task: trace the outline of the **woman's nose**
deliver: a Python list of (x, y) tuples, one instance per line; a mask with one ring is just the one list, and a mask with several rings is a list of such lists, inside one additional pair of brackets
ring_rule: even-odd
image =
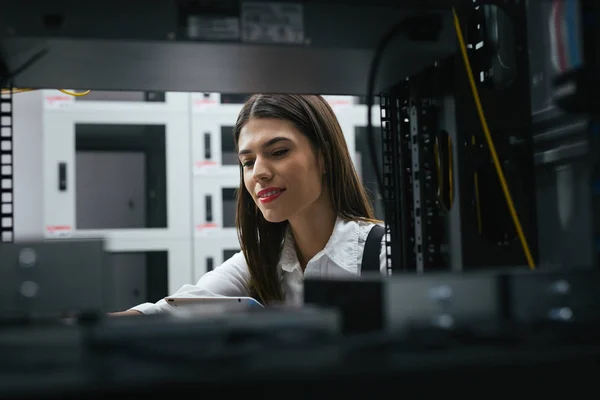
[(253, 168), (253, 179), (256, 181), (262, 181), (270, 179), (272, 175), (272, 173), (268, 163), (263, 160), (256, 159)]

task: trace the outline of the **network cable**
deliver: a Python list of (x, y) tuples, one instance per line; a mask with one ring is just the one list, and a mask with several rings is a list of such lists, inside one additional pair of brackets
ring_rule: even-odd
[[(48, 53), (48, 49), (42, 49), (36, 53), (20, 66), (6, 76), (0, 76), (0, 95), (9, 95), (34, 91), (39, 89), (25, 88), (13, 88), (12, 83), (14, 79), (44, 57)], [(82, 97), (88, 95), (92, 90), (86, 90), (82, 92), (76, 92), (65, 89), (56, 89), (60, 92), (73, 97)], [(2, 86), (10, 86), (7, 88)]]
[[(1, 94), (3, 95), (8, 94), (15, 94), (34, 91), (39, 89), (22, 88), (18, 88), (8, 89), (5, 88), (1, 90)], [(62, 93), (72, 96), (77, 97), (82, 97), (87, 95), (92, 91), (90, 90), (86, 90), (82, 92), (77, 92), (71, 91), (64, 89), (56, 89)]]
[[(456, 10), (452, 8), (455, 29), (461, 53), (465, 66), (469, 82), (479, 118), (500, 183), (503, 192), (528, 265), (531, 270), (535, 269), (535, 265), (528, 242), (524, 234), (522, 226), (514, 205), (513, 200), (504, 175), (485, 116), (469, 59), (459, 19)], [(374, 169), (379, 189), (383, 194), (384, 183), (381, 169), (378, 164), (374, 141), (374, 131), (372, 121), (371, 109), (373, 105), (374, 89), (379, 65), (386, 47), (397, 34), (407, 30), (407, 22), (402, 22), (389, 31), (379, 42), (370, 66), (367, 88), (367, 119), (368, 143), (372, 165)], [(384, 200), (384, 221), (387, 217), (386, 203)]]
[(464, 62), (476, 108), (495, 168), (514, 224), (526, 258), (528, 265), (530, 269), (535, 269), (535, 264), (526, 238), (524, 234), (520, 220), (515, 208), (512, 197), (505, 178), (491, 135), (483, 109), (471, 66), (469, 60), (465, 43), (463, 36), (459, 19), (455, 9), (453, 8), (454, 25), (459, 43), (460, 51)]

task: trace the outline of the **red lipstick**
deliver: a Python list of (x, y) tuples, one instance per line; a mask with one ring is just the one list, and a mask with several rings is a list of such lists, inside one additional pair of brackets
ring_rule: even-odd
[(261, 203), (268, 203), (273, 201), (277, 199), (285, 190), (285, 189), (277, 187), (269, 187), (259, 191), (257, 194)]

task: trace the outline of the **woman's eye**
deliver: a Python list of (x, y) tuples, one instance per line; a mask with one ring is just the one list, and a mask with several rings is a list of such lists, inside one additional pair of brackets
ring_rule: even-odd
[(274, 152), (273, 151), (273, 156), (281, 156), (287, 153), (288, 151), (288, 149), (281, 149), (283, 150), (278, 150)]
[(242, 164), (243, 167), (247, 167), (252, 166), (253, 162), (254, 161), (243, 161)]

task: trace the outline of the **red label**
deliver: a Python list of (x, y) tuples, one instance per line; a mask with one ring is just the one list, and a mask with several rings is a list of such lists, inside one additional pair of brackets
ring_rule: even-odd
[(44, 99), (50, 104), (53, 104), (57, 102), (70, 101), (72, 100), (70, 96), (64, 95), (56, 95), (52, 96), (48, 96)]
[(205, 160), (195, 161), (195, 166), (199, 168), (207, 166), (213, 166), (218, 164), (215, 161), (207, 160)]
[(201, 231), (207, 229), (216, 228), (219, 226), (215, 223), (205, 223), (201, 224), (197, 224), (196, 226), (196, 230), (198, 231)]
[(208, 99), (204, 98), (202, 99), (197, 99), (194, 101), (194, 105), (212, 105), (217, 103), (218, 102), (214, 99)]
[(72, 228), (71, 226), (61, 225), (58, 225), (54, 226), (47, 226), (46, 230), (50, 232), (63, 231), (68, 231), (72, 230)]

